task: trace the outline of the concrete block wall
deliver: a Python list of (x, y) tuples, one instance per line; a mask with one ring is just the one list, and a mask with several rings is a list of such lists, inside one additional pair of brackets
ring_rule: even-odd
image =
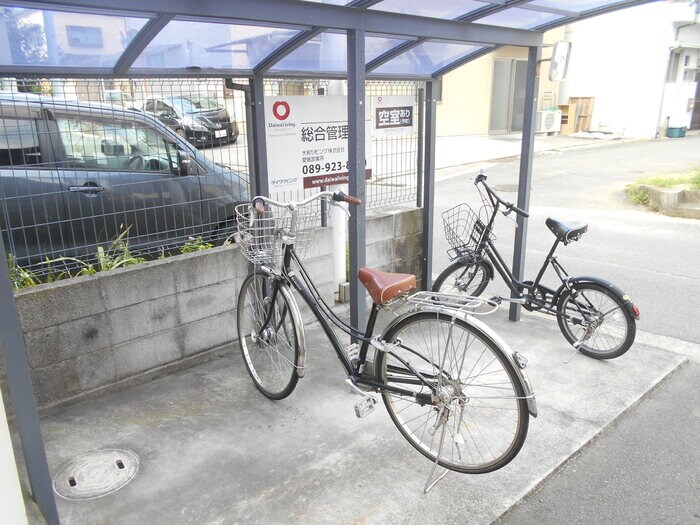
[(422, 209), (399, 209), (378, 212), (374, 211), (368, 213), (367, 222), (367, 236), (366, 261), (368, 266), (384, 271), (415, 274), (420, 280), (422, 252)]
[[(236, 342), (236, 306), (240, 287), (249, 270), (249, 265), (237, 247), (223, 247), (146, 263), (136, 266), (40, 286), (18, 292), (16, 298), (37, 401), (41, 408), (58, 404), (125, 383), (139, 382), (198, 362)], [(335, 291), (328, 269), (332, 264), (331, 230), (320, 228), (314, 232), (308, 256), (308, 269), (325, 300), (332, 305)]]

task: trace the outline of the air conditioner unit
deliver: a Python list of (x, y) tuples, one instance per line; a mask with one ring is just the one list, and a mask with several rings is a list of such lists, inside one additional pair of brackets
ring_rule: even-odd
[(538, 133), (546, 133), (559, 132), (561, 128), (561, 122), (562, 112), (559, 110), (546, 110), (542, 111), (538, 111), (536, 117), (536, 124), (535, 131)]

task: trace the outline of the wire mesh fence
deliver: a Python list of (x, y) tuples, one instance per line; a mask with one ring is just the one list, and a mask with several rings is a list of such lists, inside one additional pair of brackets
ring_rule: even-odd
[(59, 272), (89, 271), (113, 258), (161, 254), (174, 250), (200, 237), (205, 241), (218, 241), (232, 232), (235, 205), (248, 199), (249, 180), (242, 93), (226, 89), (223, 79), (164, 80), (160, 79), (3, 79), (0, 88), (0, 227), (13, 271), (34, 277)]
[[(235, 205), (250, 198), (247, 128), (244, 92), (228, 89), (224, 79), (96, 78), (4, 78), (0, 78), (0, 226), (13, 276), (31, 278), (64, 273), (90, 272), (106, 264), (122, 264), (133, 259), (177, 253), (194, 239), (218, 242), (234, 230)], [(367, 207), (415, 203), (419, 150), (419, 125), (414, 121), (412, 134), (371, 137), (372, 178), (367, 181)], [(309, 96), (346, 95), (346, 81), (310, 79), (265, 79), (265, 96), (300, 95)], [(366, 86), (367, 97), (398, 95), (412, 96), (416, 115), (420, 82), (368, 82)], [(278, 200), (300, 199), (318, 189), (272, 195)], [(234, 82), (248, 84), (245, 78)]]

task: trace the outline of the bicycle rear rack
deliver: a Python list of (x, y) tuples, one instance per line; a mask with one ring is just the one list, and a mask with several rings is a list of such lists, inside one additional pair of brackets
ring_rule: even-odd
[(454, 295), (437, 292), (420, 291), (408, 297), (407, 301), (411, 303), (422, 307), (437, 308), (443, 309), (455, 314), (463, 312), (472, 315), (488, 315), (495, 311), (498, 307), (498, 303), (492, 299), (486, 299), (479, 297), (460, 295)]

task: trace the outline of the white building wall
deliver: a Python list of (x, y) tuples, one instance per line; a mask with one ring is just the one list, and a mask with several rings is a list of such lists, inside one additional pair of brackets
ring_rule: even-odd
[(695, 9), (686, 2), (672, 2), (665, 1), (651, 3), (582, 21), (568, 26), (565, 39), (573, 43), (567, 78), (560, 86), (559, 102), (564, 103), (570, 97), (595, 97), (591, 131), (606, 131), (620, 133), (628, 137), (655, 137), (662, 119), (662, 107), (669, 55), (676, 38), (673, 22), (684, 20), (692, 21)]

